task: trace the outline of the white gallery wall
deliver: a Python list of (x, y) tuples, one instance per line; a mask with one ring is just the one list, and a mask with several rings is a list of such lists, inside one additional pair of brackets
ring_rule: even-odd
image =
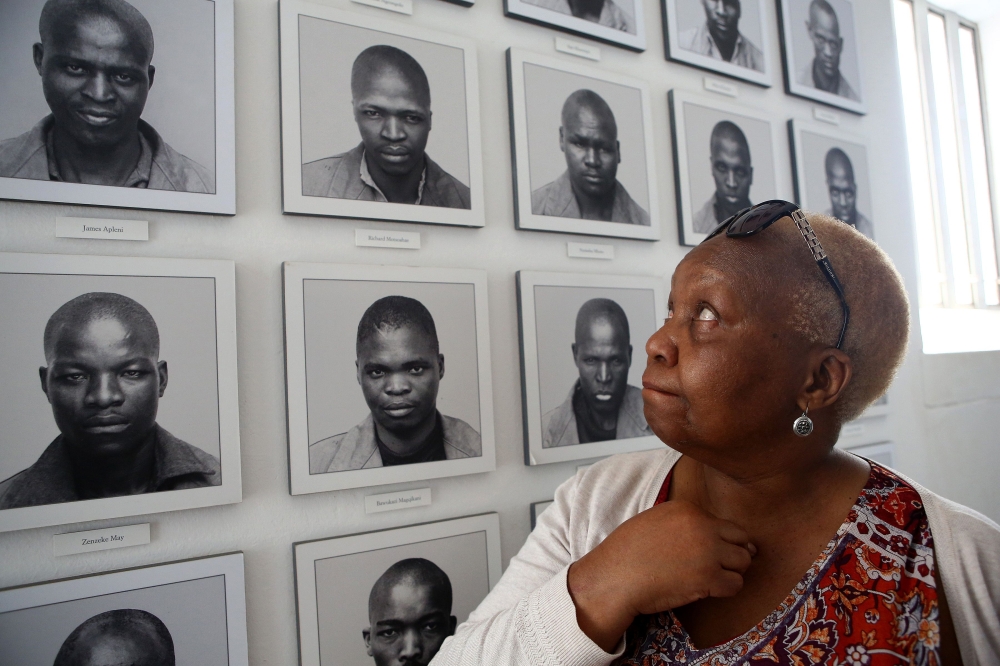
[[(297, 653), (291, 543), (492, 511), (500, 512), (503, 563), (515, 554), (529, 532), (529, 502), (550, 499), (557, 485), (576, 472), (577, 463), (524, 466), (514, 271), (522, 269), (657, 276), (667, 280), (685, 251), (677, 242), (667, 91), (674, 88), (703, 93), (704, 72), (664, 60), (659, 1), (645, 0), (649, 48), (642, 55), (601, 44), (601, 69), (647, 80), (652, 89), (657, 187), (663, 213), (663, 239), (657, 243), (579, 237), (514, 230), (505, 52), (511, 46), (553, 56), (554, 31), (504, 17), (500, 0), (480, 0), (470, 9), (437, 0), (415, 0), (412, 18), (339, 0), (322, 0), (324, 4), (386, 20), (397, 20), (478, 39), (487, 227), (470, 229), (282, 215), (279, 122), (278, 8), (275, 0), (236, 0), (237, 216), (229, 217), (0, 202), (0, 250), (17, 252), (231, 259), (236, 262), (240, 407), (244, 501), (240, 504), (83, 525), (0, 534), (0, 587), (240, 550), (245, 553), (251, 664), (293, 664)], [(496, 473), (293, 497), (288, 492), (280, 265), (284, 261), (484, 268), (488, 273), (497, 469)], [(995, 484), (996, 434), (1000, 429), (999, 355), (923, 358), (918, 327), (914, 326), (909, 356), (890, 395), (890, 415), (865, 427), (895, 442), (896, 466), (933, 489), (1000, 519), (1000, 492)], [(837, 111), (843, 131), (869, 138), (876, 237), (896, 262), (914, 299), (916, 280), (907, 161), (890, 0), (857, 1), (864, 80), (870, 111), (864, 118)], [(151, 545), (61, 558), (52, 556), (52, 534), (136, 522), (152, 522)], [(814, 104), (785, 95), (779, 78), (769, 90), (740, 82), (737, 103), (769, 113), (780, 123), (779, 193), (792, 197), (791, 164), (783, 124), (792, 117), (811, 122)], [(149, 242), (74, 240), (53, 237), (58, 215), (149, 220)], [(430, 486), (433, 490), (432, 506), (370, 515), (364, 513), (365, 494)], [(356, 248), (355, 228), (400, 229), (422, 232), (420, 251)], [(614, 244), (617, 257), (611, 262), (567, 258), (566, 240)], [(766, 3), (772, 38), (765, 46), (776, 64), (780, 58), (775, 3)]]

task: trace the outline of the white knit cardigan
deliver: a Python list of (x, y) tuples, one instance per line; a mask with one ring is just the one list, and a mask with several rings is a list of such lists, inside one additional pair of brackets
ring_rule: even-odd
[[(615, 655), (603, 651), (580, 630), (566, 581), (568, 566), (594, 548), (625, 520), (651, 507), (669, 471), (681, 455), (666, 449), (614, 456), (581, 471), (557, 489), (554, 504), (544, 511), (531, 535), (490, 594), (443, 645), (431, 666), (486, 664), (538, 666), (604, 666), (624, 651), (624, 640), (620, 641)], [(979, 513), (940, 497), (901, 475), (921, 496), (929, 519), (938, 570), (944, 586), (965, 666), (994, 666), (1000, 664), (1000, 526)]]

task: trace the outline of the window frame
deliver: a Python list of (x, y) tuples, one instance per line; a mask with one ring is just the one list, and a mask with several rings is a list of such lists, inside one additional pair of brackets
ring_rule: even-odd
[[(986, 159), (988, 198), (990, 202), (994, 252), (1000, 265), (1000, 216), (998, 212), (997, 185), (995, 179), (979, 29), (976, 23), (924, 0), (904, 0), (912, 5), (924, 126), (925, 141), (932, 163), (930, 167), (931, 192), (942, 305), (921, 303), (922, 307), (969, 308), (1000, 310), (1000, 306), (986, 303), (980, 236), (977, 220), (969, 121), (962, 71), (959, 36), (961, 27), (972, 30)], [(947, 224), (947, 207), (942, 159), (941, 130), (938, 121), (933, 76), (929, 63), (931, 59), (928, 19), (931, 12), (944, 18), (952, 93), (951, 101), (956, 122), (960, 178), (962, 189), (962, 206), (965, 213), (964, 227), (972, 277), (972, 305), (959, 304), (957, 296), (957, 286), (960, 280), (952, 260), (950, 230)]]

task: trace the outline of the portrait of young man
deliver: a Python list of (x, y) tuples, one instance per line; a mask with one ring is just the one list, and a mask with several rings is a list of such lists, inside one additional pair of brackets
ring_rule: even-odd
[[(679, 48), (701, 55), (759, 72), (765, 72), (764, 56), (759, 47), (740, 31), (739, 24), (742, 14), (741, 0), (676, 0), (679, 2), (700, 3), (704, 11), (705, 21), (698, 26), (684, 30), (679, 35)], [(757, 0), (745, 0), (752, 3)]]
[(716, 191), (694, 215), (692, 224), (695, 233), (709, 233), (723, 221), (752, 204), (749, 196), (754, 174), (749, 143), (742, 129), (732, 121), (726, 120), (716, 124), (711, 133), (710, 142), (710, 168)]
[(564, 402), (542, 416), (542, 448), (549, 448), (595, 442), (651, 436), (652, 432), (644, 418), (641, 388), (628, 384), (628, 374), (631, 366), (633, 349), (631, 344), (628, 318), (623, 308), (616, 301), (606, 298), (594, 298), (585, 302), (576, 314), (575, 337), (570, 349), (579, 375)]
[(362, 422), (345, 432), (317, 441), (309, 446), (309, 474), (315, 474), (478, 457), (482, 455), (481, 434), (463, 420), (440, 413), (437, 407), (439, 387), (445, 376), (445, 356), (441, 351), (433, 316), (420, 301), (409, 297), (392, 295), (377, 299), (364, 313), (357, 328), (356, 347), (356, 379), (361, 388), (369, 413)]
[(167, 627), (158, 617), (144, 610), (132, 609), (117, 609), (101, 613), (90, 618), (75, 628), (65, 640), (57, 653), (53, 666), (96, 666), (118, 664), (133, 666), (175, 666), (174, 642)]
[(381, 575), (372, 588), (368, 602), (369, 627), (362, 631), (368, 655), (373, 658), (375, 666), (427, 666), (437, 653), (446, 638), (454, 634), (458, 619), (452, 614), (453, 594), (450, 579), (442, 569), (429, 560), (422, 558), (410, 558), (395, 563)]
[(119, 293), (89, 292), (63, 303), (48, 319), (41, 341), (46, 365), (38, 369), (38, 377), (60, 434), (47, 446), (35, 463), (0, 483), (0, 510), (221, 485), (221, 467), (214, 456), (175, 437), (157, 423), (158, 405), (168, 386), (168, 365), (160, 357), (160, 333), (154, 318), (142, 304)]
[(595, 23), (599, 25), (632, 34), (636, 32), (634, 20), (616, 4), (615, 0), (525, 0), (526, 3), (563, 14)]
[(355, 58), (350, 75), (351, 103), (361, 142), (345, 152), (302, 164), (302, 195), (309, 196), (461, 209), (471, 209), (470, 187), (445, 170), (427, 154), (426, 149), (432, 126), (431, 88), (425, 70), (413, 56), (398, 47), (383, 44), (367, 47)]
[(844, 50), (845, 42), (841, 32), (840, 20), (834, 8), (828, 0), (811, 0), (808, 9), (808, 18), (804, 26), (814, 50), (811, 58), (806, 64), (802, 65), (796, 75), (796, 79), (799, 84), (857, 102), (861, 101), (859, 94), (841, 71), (841, 58)]
[(827, 187), (830, 199), (830, 207), (825, 213), (850, 225), (869, 238), (874, 240), (874, 231), (871, 221), (857, 209), (858, 189), (854, 168), (850, 159), (846, 152), (840, 148), (834, 147), (828, 151), (824, 161)]
[(559, 131), (559, 146), (565, 157), (566, 171), (555, 180), (533, 191), (531, 195), (532, 214), (650, 226), (649, 213), (636, 203), (617, 179), (618, 167), (622, 160), (617, 124), (611, 108), (601, 96), (591, 90), (581, 89), (569, 95), (562, 107)]
[(154, 34), (148, 19), (126, 0), (48, 0), (42, 8), (38, 20), (39, 39), (24, 57), (31, 58), (49, 114), (38, 121), (32, 129), (17, 136), (0, 137), (0, 177), (205, 194), (216, 193), (214, 172), (173, 148), (143, 116), (150, 95), (155, 93)]

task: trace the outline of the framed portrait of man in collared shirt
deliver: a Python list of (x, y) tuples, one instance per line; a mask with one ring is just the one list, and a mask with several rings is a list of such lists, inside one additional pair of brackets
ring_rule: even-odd
[(293, 0), (281, 0), (282, 159), (284, 213), (393, 220), (478, 227), (485, 224), (479, 118), (476, 47), (472, 40)]
[(779, 172), (778, 164), (780, 128), (771, 115), (743, 105), (727, 103), (673, 89), (668, 95), (671, 117), (679, 237), (682, 245), (693, 246), (699, 243), (724, 220), (754, 204), (773, 199), (787, 199), (792, 195), (789, 176)]
[(506, 16), (586, 37), (636, 51), (644, 51), (646, 47), (645, 26), (643, 4), (641, 0), (504, 0), (504, 11)]
[(866, 3), (853, 0), (779, 0), (779, 15), (786, 91), (790, 94), (826, 104), (859, 114), (864, 114), (866, 109), (860, 37), (857, 13)]
[(766, 17), (765, 0), (662, 0), (666, 54), (668, 59), (767, 87), (771, 86), (774, 73), (769, 50), (771, 30)]
[(293, 263), (284, 264), (288, 432), (292, 495), (492, 471), (495, 466), (489, 337), (485, 272), (474, 270)]
[(534, 272), (521, 271), (517, 274), (525, 436), (525, 464), (534, 465), (584, 459), (653, 448), (662, 445), (645, 422), (640, 379), (644, 368), (644, 345), (666, 316), (663, 279), (650, 277)]
[(235, 332), (235, 268), (232, 262), (222, 261), (0, 253), (0, 340), (0, 424), (0, 531), (113, 518), (237, 502), (241, 501), (241, 482)]
[(232, 0), (101, 0), (23, 0), (0, 3), (0, 164), (0, 198), (9, 199), (234, 215), (235, 211), (234, 29)]
[(537, 55), (516, 49), (508, 49), (508, 61), (514, 177), (516, 228), (658, 241), (660, 234), (660, 217), (654, 153), (651, 110), (648, 83), (550, 57)]

